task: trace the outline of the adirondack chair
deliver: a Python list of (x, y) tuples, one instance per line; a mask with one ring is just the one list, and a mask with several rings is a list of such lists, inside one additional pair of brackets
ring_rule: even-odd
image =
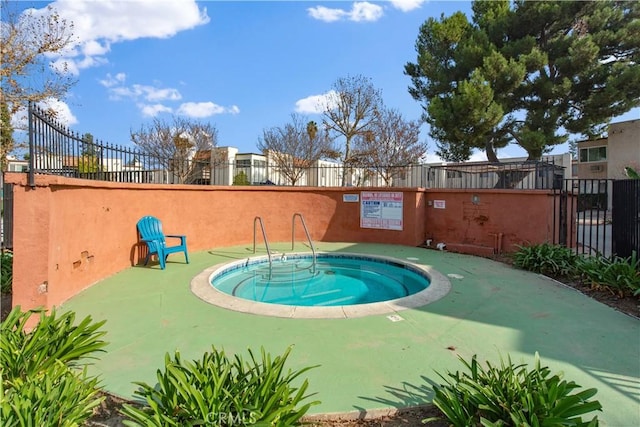
[[(148, 250), (145, 261), (146, 266), (151, 255), (156, 254), (160, 263), (161, 269), (165, 269), (166, 260), (170, 253), (184, 252), (187, 265), (189, 260), (186, 243), (186, 235), (165, 235), (163, 234), (161, 221), (157, 218), (152, 216), (145, 216), (137, 222), (137, 228), (142, 242), (146, 243)], [(171, 238), (180, 239), (180, 244), (175, 246), (167, 246), (166, 242), (166, 238)]]

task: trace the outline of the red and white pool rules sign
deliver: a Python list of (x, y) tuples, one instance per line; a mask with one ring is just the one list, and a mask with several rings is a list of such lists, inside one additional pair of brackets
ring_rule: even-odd
[(360, 201), (361, 199), (361, 209), (360, 224), (361, 228), (387, 229), (390, 230), (403, 230), (403, 192), (385, 192), (369, 191), (367, 192), (361, 192)]

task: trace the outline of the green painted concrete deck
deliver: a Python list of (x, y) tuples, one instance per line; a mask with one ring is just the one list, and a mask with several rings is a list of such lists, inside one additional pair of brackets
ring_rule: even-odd
[[(75, 311), (79, 317), (90, 315), (97, 320), (107, 319), (106, 327), (108, 346), (90, 370), (100, 376), (105, 390), (124, 397), (132, 398), (136, 380), (154, 384), (156, 370), (162, 368), (165, 353), (180, 350), (183, 359), (195, 359), (213, 346), (244, 355), (249, 348), (258, 350), (262, 345), (275, 356), (291, 345), (295, 346), (288, 361), (291, 369), (312, 365), (321, 365), (307, 373), (311, 390), (322, 403), (311, 408), (310, 415), (345, 413), (373, 414), (390, 409), (429, 403), (432, 397), (430, 381), (441, 382), (436, 373), (461, 369), (458, 354), (466, 359), (477, 353), (479, 359), (499, 363), (500, 357), (508, 354), (514, 362), (533, 363), (535, 352), (539, 352), (543, 364), (583, 387), (596, 387), (604, 411), (597, 414), (603, 426), (640, 426), (640, 320), (620, 313), (552, 280), (486, 259), (419, 248), (379, 244), (318, 243), (316, 250), (379, 254), (403, 259), (418, 258), (417, 263), (432, 266), (445, 275), (454, 274), (463, 278), (451, 278), (452, 288), (447, 297), (423, 307), (399, 312), (403, 320), (393, 322), (385, 315), (345, 319), (294, 319), (258, 316), (226, 310), (203, 302), (190, 292), (189, 283), (194, 276), (212, 265), (252, 256), (252, 245), (216, 249), (190, 254), (192, 264), (186, 265), (181, 254), (172, 255), (164, 272), (156, 265), (150, 267), (133, 267), (104, 280), (64, 303), (62, 309)], [(271, 244), (277, 250), (291, 252), (289, 244)], [(301, 245), (295, 249), (305, 253), (309, 249)]]

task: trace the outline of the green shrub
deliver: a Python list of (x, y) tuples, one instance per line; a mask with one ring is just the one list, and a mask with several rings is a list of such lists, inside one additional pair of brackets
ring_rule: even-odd
[(85, 369), (78, 372), (69, 368), (61, 362), (57, 362), (40, 373), (7, 383), (3, 380), (0, 384), (0, 418), (4, 426), (77, 426), (81, 425), (92, 416), (94, 408), (99, 405), (102, 399), (98, 396), (97, 379), (88, 377)]
[(581, 415), (601, 410), (600, 402), (587, 400), (596, 395), (597, 389), (589, 389), (572, 394), (574, 390), (581, 388), (577, 384), (563, 380), (560, 374), (551, 375), (549, 368), (541, 367), (539, 357), (536, 352), (535, 366), (530, 372), (524, 364), (513, 365), (509, 357), (506, 363), (503, 359), (500, 366), (492, 366), (488, 361), (486, 370), (479, 364), (474, 355), (470, 363), (460, 358), (469, 372), (448, 373), (447, 377), (439, 374), (446, 384), (433, 386), (435, 394), (433, 402), (444, 414), (450, 423), (456, 427), (481, 426), (550, 426), (554, 425), (598, 427), (597, 415), (589, 421), (582, 421)]
[(580, 273), (582, 280), (590, 284), (594, 287), (605, 287), (616, 290), (620, 295), (626, 292), (630, 292), (636, 295), (640, 295), (640, 262), (635, 251), (633, 251), (631, 257), (625, 258), (615, 256), (607, 258), (603, 257), (586, 257), (579, 260), (577, 264), (577, 268)]
[(576, 273), (575, 269), (577, 260), (580, 257), (570, 249), (562, 246), (545, 243), (541, 244), (528, 246), (518, 246), (519, 250), (513, 254), (513, 264), (517, 267), (530, 271), (554, 277), (573, 277)]
[(13, 256), (12, 252), (2, 252), (0, 255), (0, 291), (3, 293), (12, 293), (13, 264)]
[(298, 389), (291, 385), (294, 380), (312, 367), (293, 372), (289, 370), (284, 374), (284, 365), (291, 349), (287, 349), (284, 354), (273, 359), (262, 349), (259, 361), (250, 349), (247, 363), (237, 354), (231, 360), (212, 346), (212, 351), (204, 354), (201, 360), (186, 362), (181, 359), (180, 353), (176, 352), (172, 360), (168, 352), (165, 357), (165, 371), (157, 370), (158, 385), (154, 386), (139, 382), (135, 383), (140, 387), (135, 393), (146, 401), (147, 406), (140, 408), (125, 404), (122, 413), (130, 419), (123, 422), (129, 426), (159, 426), (210, 425), (222, 426), (243, 425), (288, 426), (298, 424), (300, 419), (316, 401), (296, 407), (309, 396), (304, 394), (309, 385), (306, 379)]
[(233, 177), (233, 185), (250, 185), (250, 183), (249, 179), (244, 171), (241, 171)]
[[(105, 333), (98, 330), (105, 322), (93, 323), (89, 316), (82, 320), (78, 325), (74, 324), (75, 314), (70, 312), (57, 316), (54, 309), (49, 316), (43, 310), (21, 311), (20, 307), (15, 307), (0, 325), (0, 367), (1, 381), (0, 412), (4, 425), (43, 426), (76, 426), (81, 424), (92, 415), (92, 409), (103, 400), (98, 396), (97, 379), (88, 377), (85, 369), (79, 370), (91, 353), (101, 350), (107, 344), (100, 339)], [(26, 330), (29, 320), (33, 314), (40, 314), (39, 321), (30, 332)]]
[[(23, 378), (36, 375), (54, 365), (59, 361), (70, 367), (77, 366), (82, 359), (90, 358), (90, 354), (101, 350), (107, 344), (100, 338), (106, 333), (99, 330), (105, 321), (94, 323), (89, 315), (77, 325), (74, 324), (76, 313), (70, 312), (57, 316), (55, 309), (48, 315), (42, 310), (31, 310), (23, 313), (17, 305), (0, 325), (0, 366), (3, 372), (3, 378)], [(25, 331), (25, 326), (33, 314), (40, 314), (39, 323), (29, 332)]]

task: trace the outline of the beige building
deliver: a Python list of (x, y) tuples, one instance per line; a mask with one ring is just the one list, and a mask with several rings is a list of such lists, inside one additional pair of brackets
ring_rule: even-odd
[(599, 139), (578, 142), (578, 154), (576, 176), (582, 179), (627, 179), (624, 167), (631, 167), (636, 170), (640, 170), (640, 120), (631, 120), (617, 123), (612, 123), (609, 128), (608, 137)]

